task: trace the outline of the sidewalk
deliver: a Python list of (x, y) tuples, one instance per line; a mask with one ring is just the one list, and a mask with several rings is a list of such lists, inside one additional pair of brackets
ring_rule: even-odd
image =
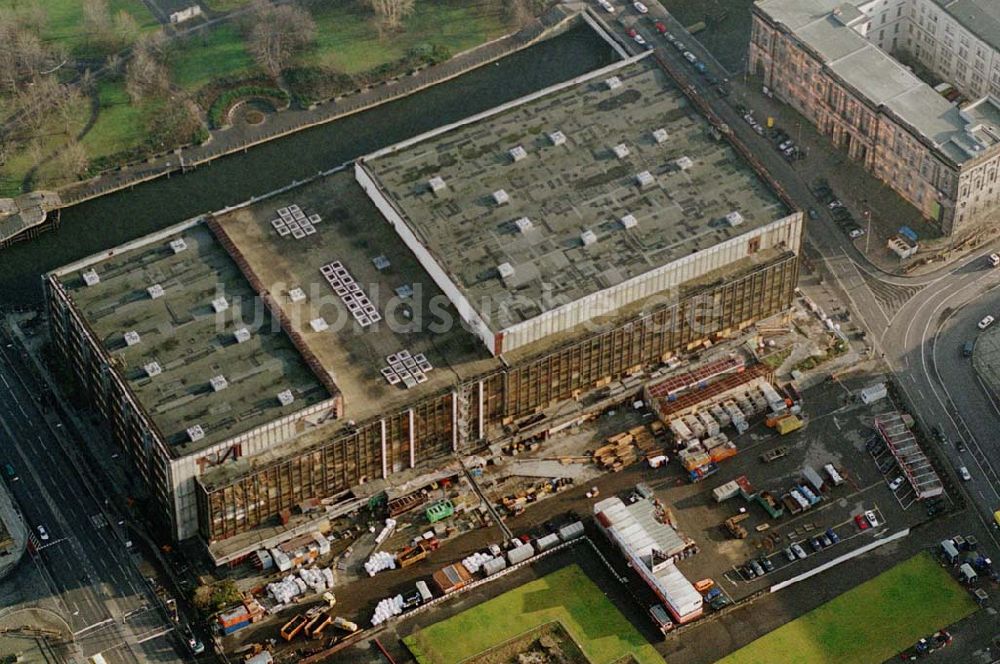
[(87, 181), (66, 186), (59, 191), (65, 207), (177, 171), (184, 171), (223, 156), (305, 129), (332, 121), (411, 94), (468, 72), (530, 46), (559, 29), (576, 16), (558, 6), (518, 31), (456, 55), (444, 62), (366, 89), (356, 94), (315, 105), (308, 109), (283, 111), (268, 115), (262, 124), (229, 127), (210, 131), (209, 139), (203, 144), (180, 149), (141, 163), (127, 165), (117, 170), (100, 175)]
[[(19, 511), (14, 503), (13, 497), (9, 492), (5, 483), (0, 483), (0, 538), (2, 538), (4, 528), (13, 541), (5, 554), (0, 557), (0, 579), (6, 578), (17, 566), (23, 557), (26, 550), (28, 533)], [(3, 482), (14, 481), (8, 477)]]

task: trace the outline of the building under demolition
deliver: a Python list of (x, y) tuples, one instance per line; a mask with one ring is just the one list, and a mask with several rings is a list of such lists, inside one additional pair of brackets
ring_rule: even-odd
[(267, 541), (300, 532), (316, 514), (294, 514), (297, 505), (320, 498), (326, 511), (349, 503), (425, 462), (498, 441), (623, 378), (637, 380), (675, 355), (740, 331), (789, 307), (797, 279), (802, 220), (692, 105), (650, 58), (631, 59), (363, 158), (352, 172), (339, 171), (234, 210), (200, 218), (55, 271), (46, 277), (53, 338), (92, 401), (102, 412), (181, 539), (201, 533), (217, 563), (235, 560)]

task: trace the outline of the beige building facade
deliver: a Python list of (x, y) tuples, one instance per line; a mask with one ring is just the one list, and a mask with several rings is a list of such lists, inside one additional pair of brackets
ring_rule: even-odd
[(915, 50), (916, 37), (910, 36), (915, 11), (919, 18), (921, 4), (910, 1), (844, 2), (833, 0), (763, 0), (755, 5), (749, 56), (751, 72), (781, 99), (808, 118), (835, 145), (900, 194), (947, 235), (961, 235), (985, 219), (1000, 205), (1000, 187), (996, 183), (1000, 146), (1000, 102), (990, 93), (962, 106), (951, 103), (894, 58), (889, 50)]

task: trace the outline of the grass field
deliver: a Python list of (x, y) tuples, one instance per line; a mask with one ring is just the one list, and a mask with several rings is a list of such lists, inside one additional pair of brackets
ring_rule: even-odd
[(927, 554), (921, 554), (908, 560), (759, 639), (721, 660), (716, 664), (770, 664), (775, 661), (775, 653), (783, 653), (783, 659), (801, 664), (818, 664), (882, 662), (910, 646), (916, 641), (973, 613), (977, 607), (967, 592)]
[[(44, 9), (48, 21), (42, 37), (47, 41), (62, 42), (70, 53), (78, 55), (87, 55), (82, 4), (81, 0), (44, 0), (38, 4)], [(125, 11), (131, 15), (144, 31), (155, 29), (158, 24), (152, 15), (139, 0), (109, 0), (108, 4), (111, 15), (115, 15), (120, 11)], [(0, 0), (0, 4), (3, 8), (16, 10), (25, 4), (20, 0)]]
[(237, 77), (261, 72), (247, 51), (241, 34), (238, 27), (231, 23), (225, 23), (209, 31), (203, 31), (177, 44), (170, 58), (170, 64), (173, 80), (180, 87), (190, 91), (194, 91), (218, 78), (227, 77)]
[(312, 7), (317, 25), (317, 38), (315, 46), (301, 58), (303, 64), (325, 66), (347, 74), (354, 74), (366, 71), (385, 63), (400, 60), (410, 49), (419, 44), (443, 45), (456, 53), (502, 35), (508, 30), (498, 10), (485, 8), (465, 0), (425, 0), (417, 3), (414, 13), (404, 20), (402, 31), (381, 39), (371, 19), (371, 13), (358, 2), (317, 5)]
[(146, 131), (144, 106), (131, 103), (122, 81), (102, 81), (97, 88), (100, 101), (100, 112), (94, 124), (81, 141), (91, 158), (111, 155), (126, 150), (139, 143), (144, 139)]
[(559, 621), (579, 645), (593, 664), (608, 664), (630, 654), (641, 664), (663, 664), (662, 658), (583, 572), (579, 566), (571, 565), (501, 595), (453, 617), (420, 630), (403, 639), (421, 664), (455, 664), (547, 622)]

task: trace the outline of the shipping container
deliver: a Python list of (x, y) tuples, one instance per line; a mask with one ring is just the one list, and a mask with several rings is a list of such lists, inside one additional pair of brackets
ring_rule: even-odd
[(716, 501), (720, 503), (736, 496), (739, 492), (739, 485), (734, 479), (713, 489), (713, 496)]
[(483, 570), (486, 576), (491, 576), (507, 568), (507, 560), (502, 556), (500, 557), (495, 557), (483, 564)]
[(251, 624), (248, 618), (247, 620), (229, 625), (222, 628), (223, 635), (229, 635), (244, 628), (249, 626)]
[(841, 475), (833, 465), (834, 464), (825, 464), (824, 469), (831, 481), (834, 486), (840, 486), (845, 481)]
[(958, 561), (959, 553), (952, 540), (947, 539), (940, 542), (940, 544), (943, 556), (950, 564), (954, 564)]
[(536, 541), (537, 551), (542, 552), (548, 550), (559, 544), (559, 539), (558, 535), (553, 533), (540, 538)]
[(523, 544), (507, 552), (507, 557), (511, 565), (515, 565), (528, 559), (535, 555), (535, 551), (533, 547), (530, 543)]
[(819, 474), (810, 466), (804, 466), (802, 470), (803, 477), (815, 493), (820, 494), (823, 490), (825, 485)]
[(416, 589), (420, 594), (423, 602), (425, 603), (433, 599), (433, 596), (429, 589), (428, 585), (425, 581), (421, 580), (416, 582)]

